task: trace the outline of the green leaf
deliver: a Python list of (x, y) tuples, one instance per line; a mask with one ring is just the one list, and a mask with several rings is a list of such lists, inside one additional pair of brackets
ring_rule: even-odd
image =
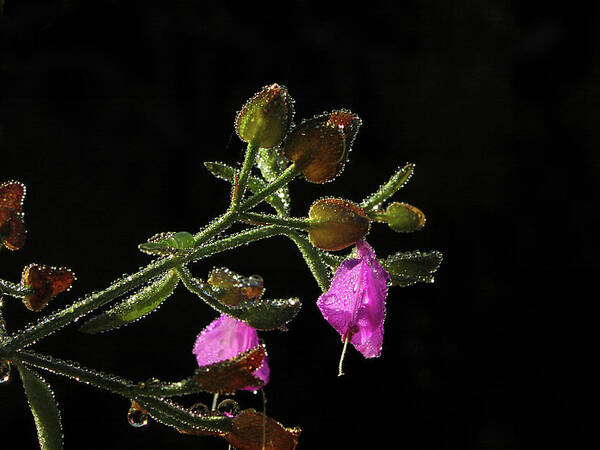
[(369, 197), (364, 200), (363, 201), (360, 206), (368, 213), (382, 203), (387, 200), (400, 189), (404, 186), (411, 177), (414, 171), (414, 163), (409, 163), (396, 171), (385, 184), (381, 185), (377, 191)]
[(233, 312), (228, 313), (242, 320), (258, 330), (270, 330), (283, 327), (297, 315), (301, 307), (301, 301), (297, 298), (292, 298), (288, 299), (268, 299), (256, 301), (249, 301), (239, 305)]
[(228, 305), (219, 300), (220, 294), (219, 290), (215, 290), (208, 284), (203, 283), (191, 275), (189, 271), (186, 267), (181, 267), (179, 270), (180, 277), (186, 288), (197, 295), (204, 301), (220, 313), (223, 313), (239, 319), (260, 330), (270, 330), (282, 327), (288, 322), (293, 319), (300, 309), (301, 303), (298, 298), (272, 300), (268, 299), (254, 300), (248, 300), (236, 306)]
[(146, 410), (150, 416), (162, 424), (173, 427), (179, 430), (197, 429), (224, 432), (228, 431), (231, 427), (231, 419), (225, 416), (201, 416), (196, 414), (169, 400), (149, 397), (137, 397), (136, 402)]
[(39, 443), (42, 450), (56, 450), (63, 449), (61, 420), (58, 406), (53, 393), (45, 380), (34, 371), (15, 361), (14, 363), (20, 374), (29, 405), (36, 425)]
[(406, 287), (414, 284), (418, 282), (434, 283), (434, 274), (440, 266), (443, 257), (441, 252), (437, 251), (426, 252), (414, 251), (405, 253), (401, 252), (389, 256), (380, 262), (386, 270), (391, 274), (392, 285)]
[[(204, 164), (209, 171), (218, 178), (222, 179), (229, 182), (233, 182), (236, 170), (232, 167), (220, 162), (205, 162)], [(274, 194), (270, 195), (266, 200), (279, 214), (285, 214), (289, 209), (288, 200), (281, 189)], [(249, 176), (247, 187), (253, 193), (257, 193), (266, 188), (268, 184), (259, 178), (254, 176)]]
[(138, 245), (138, 247), (142, 252), (153, 255), (171, 255), (184, 254), (189, 250), (194, 248), (195, 242), (193, 235), (187, 232), (177, 232), (175, 233), (169, 232), (167, 233), (160, 233), (154, 236), (144, 243)]
[(179, 280), (178, 274), (175, 270), (171, 270), (153, 282), (114, 307), (84, 323), (79, 329), (81, 332), (92, 334), (113, 329), (134, 321), (148, 314), (156, 309), (174, 290)]

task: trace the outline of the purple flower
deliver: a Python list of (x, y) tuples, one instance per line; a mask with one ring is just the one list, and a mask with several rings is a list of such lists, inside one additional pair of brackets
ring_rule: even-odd
[(371, 246), (365, 240), (361, 240), (356, 243), (358, 258), (345, 260), (338, 268), (332, 280), (329, 290), (318, 298), (317, 304), (324, 317), (340, 334), (345, 343), (350, 342), (366, 358), (380, 357), (383, 338), (385, 313), (385, 300), (387, 293), (387, 282), (389, 275), (378, 262)]
[[(224, 314), (211, 323), (197, 336), (193, 351), (196, 357), (199, 366), (204, 366), (231, 359), (244, 352), (259, 345), (258, 335), (256, 329), (243, 322)], [(266, 358), (261, 366), (252, 374), (262, 380), (264, 385), (268, 383), (270, 371)], [(260, 388), (249, 386), (242, 389), (254, 391)]]

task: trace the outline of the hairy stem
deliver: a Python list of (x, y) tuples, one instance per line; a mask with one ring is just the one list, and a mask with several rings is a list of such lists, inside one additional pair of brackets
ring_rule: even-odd
[(317, 248), (313, 246), (307, 238), (296, 231), (286, 228), (283, 233), (296, 244), (319, 286), (322, 292), (326, 292), (329, 288), (329, 272), (321, 257), (321, 253)]
[(263, 189), (248, 199), (241, 203), (239, 210), (243, 212), (247, 211), (258, 204), (270, 195), (289, 183), (293, 179), (301, 173), (296, 167), (293, 162), (281, 175)]
[(187, 255), (160, 259), (153, 262), (138, 272), (114, 283), (106, 289), (88, 296), (30, 326), (20, 333), (6, 338), (0, 345), (0, 356), (6, 356), (39, 340), (44, 338), (78, 318), (93, 311), (142, 284), (160, 275), (166, 271), (184, 264), (258, 240), (285, 233), (286, 229), (280, 226), (272, 226), (255, 228), (197, 248)]
[(234, 194), (232, 197), (232, 203), (231, 205), (232, 209), (236, 210), (240, 201), (244, 196), (246, 190), (248, 179), (259, 149), (259, 147), (251, 143), (248, 143), (242, 168), (239, 177), (237, 187), (234, 188)]
[(310, 225), (309, 219), (303, 218), (286, 217), (263, 214), (257, 213), (248, 212), (239, 214), (238, 220), (257, 225), (280, 225), (304, 230), (308, 230)]
[(396, 171), (385, 184), (381, 185), (379, 189), (373, 194), (362, 202), (360, 205), (367, 214), (376, 207), (388, 199), (396, 192), (405, 185), (412, 175), (414, 168), (414, 163), (409, 163)]
[(149, 405), (155, 411), (149, 411), (152, 415), (156, 415), (158, 420), (163, 421), (168, 425), (178, 427), (187, 426), (191, 428), (200, 428), (215, 431), (223, 431), (231, 428), (231, 419), (219, 416), (213, 416), (203, 417), (192, 413), (178, 405), (162, 399), (145, 396), (140, 394), (140, 385), (120, 377), (83, 367), (71, 362), (29, 351), (19, 351), (16, 358), (25, 364), (52, 372), (98, 388), (103, 389), (136, 401), (143, 405)]
[(19, 298), (23, 298), (28, 294), (32, 293), (32, 289), (24, 287), (19, 284), (14, 283), (4, 280), (0, 280), (0, 294), (4, 294)]

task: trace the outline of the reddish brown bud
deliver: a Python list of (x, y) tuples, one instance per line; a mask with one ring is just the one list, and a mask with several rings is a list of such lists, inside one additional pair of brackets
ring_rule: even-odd
[(352, 145), (362, 121), (358, 116), (347, 110), (342, 110), (326, 113), (304, 121), (292, 130), (285, 143), (284, 150), (286, 157), (296, 163), (296, 167), (301, 170), (308, 181), (315, 183), (324, 183), (333, 179), (342, 171)]
[(351, 202), (339, 199), (331, 198), (317, 200), (311, 207), (309, 211), (310, 224), (309, 233), (309, 238), (312, 244), (317, 247), (326, 250), (340, 250), (354, 244), (357, 241), (363, 238), (369, 230), (370, 222), (363, 210), (357, 205)]
[(269, 148), (278, 146), (289, 131), (294, 115), (293, 101), (286, 88), (277, 84), (264, 87), (261, 91), (249, 99), (237, 115), (235, 122), (235, 128), (238, 135), (242, 140), (262, 148)]
[(32, 289), (32, 293), (23, 298), (23, 302), (27, 308), (33, 311), (41, 311), (47, 304), (51, 298), (68, 289), (75, 279), (74, 275), (69, 269), (48, 267), (35, 264), (31, 264), (23, 269), (21, 281), (21, 286)]

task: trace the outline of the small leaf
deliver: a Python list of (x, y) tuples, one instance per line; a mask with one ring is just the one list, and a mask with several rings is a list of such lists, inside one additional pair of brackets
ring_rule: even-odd
[(437, 251), (426, 252), (416, 251), (403, 253), (401, 252), (389, 256), (381, 262), (384, 268), (391, 274), (392, 285), (406, 287), (414, 284), (418, 282), (434, 283), (434, 274), (440, 266), (443, 257), (441, 252)]
[(140, 397), (135, 400), (150, 416), (158, 422), (175, 428), (179, 430), (201, 430), (211, 432), (217, 435), (221, 435), (226, 432), (231, 428), (231, 419), (224, 416), (203, 416), (196, 414), (169, 400), (150, 397)]
[(153, 255), (166, 255), (183, 254), (194, 248), (195, 241), (193, 235), (187, 232), (169, 232), (165, 233), (160, 233), (152, 237), (146, 242), (139, 245), (138, 247), (142, 252)]
[(49, 386), (44, 379), (35, 372), (27, 368), (19, 363), (15, 363), (21, 377), (29, 405), (33, 415), (37, 431), (39, 443), (42, 450), (58, 450), (63, 449), (61, 420), (59, 410), (54, 395)]
[(148, 314), (156, 309), (173, 292), (179, 281), (178, 275), (175, 270), (171, 270), (153, 282), (114, 307), (84, 323), (79, 330), (85, 333), (93, 334), (119, 327), (127, 323), (132, 322)]
[(269, 417), (253, 409), (247, 409), (242, 411), (237, 415), (233, 419), (232, 429), (225, 437), (228, 442), (238, 450), (293, 450), (297, 446), (301, 431), (299, 428), (286, 428), (280, 423)]
[(232, 393), (245, 387), (250, 386), (262, 386), (263, 381), (252, 374), (262, 366), (263, 362), (267, 355), (264, 345), (259, 345), (228, 360), (200, 367), (195, 373), (194, 378), (199, 388), (205, 391), (213, 393)]
[(368, 213), (376, 207), (388, 199), (406, 184), (413, 174), (415, 165), (413, 163), (409, 163), (396, 171), (385, 184), (381, 185), (379, 189), (361, 203), (361, 207)]
[(260, 298), (264, 289), (264, 283), (262, 277), (255, 275), (248, 277), (243, 276), (223, 267), (224, 268), (214, 268), (209, 275), (207, 282), (213, 289), (214, 296), (221, 302), (229, 306), (236, 306), (243, 302)]
[(233, 313), (229, 312), (228, 314), (242, 320), (258, 330), (271, 330), (283, 327), (297, 315), (301, 307), (301, 301), (297, 298), (284, 299), (262, 300), (255, 302), (246, 302), (238, 306)]
[(23, 302), (28, 309), (34, 311), (41, 311), (47, 305), (51, 298), (69, 289), (75, 279), (73, 272), (69, 269), (65, 268), (57, 268), (34, 264), (30, 264), (23, 269), (21, 281), (21, 286), (32, 289), (32, 292), (23, 298)]
[[(232, 167), (220, 162), (205, 162), (204, 164), (209, 171), (216, 177), (229, 182), (233, 182), (236, 170)], [(277, 193), (269, 196), (266, 200), (278, 213), (289, 212), (289, 199), (286, 198), (285, 189), (280, 189)], [(267, 183), (257, 177), (251, 175), (248, 179), (248, 189), (253, 193), (257, 193), (264, 189), (267, 185)]]

